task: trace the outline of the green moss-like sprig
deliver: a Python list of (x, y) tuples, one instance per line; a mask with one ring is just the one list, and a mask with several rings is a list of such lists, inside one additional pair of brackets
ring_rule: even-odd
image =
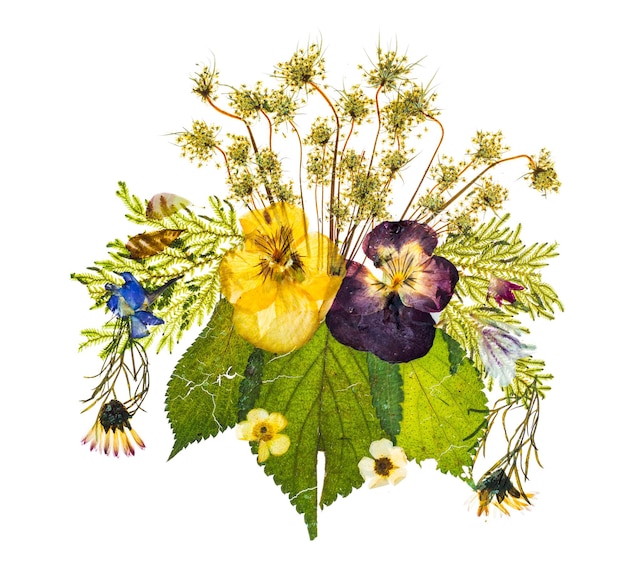
[[(139, 260), (131, 258), (124, 242), (118, 239), (109, 244), (109, 258), (99, 261), (85, 273), (73, 274), (72, 277), (86, 286), (97, 307), (103, 306), (111, 294), (104, 289), (107, 283), (120, 284), (120, 272), (130, 272), (147, 287), (155, 288), (176, 277), (181, 277), (180, 282), (172, 286), (157, 299), (153, 306), (153, 312), (166, 321), (159, 333), (153, 333), (144, 339), (144, 346), (157, 340), (157, 350), (167, 347), (170, 351), (183, 333), (194, 325), (199, 324), (211, 313), (219, 295), (219, 282), (218, 269), (221, 258), (226, 251), (239, 244), (242, 239), (234, 208), (213, 197), (208, 199), (213, 216), (199, 215), (189, 209), (156, 219), (146, 218), (146, 203), (130, 193), (126, 185), (120, 181), (116, 194), (126, 206), (128, 220), (151, 230), (167, 229), (182, 230), (181, 235), (172, 246), (163, 248), (158, 254)], [(108, 341), (115, 321), (109, 321), (101, 330), (91, 329), (82, 332), (86, 339), (81, 348)]]

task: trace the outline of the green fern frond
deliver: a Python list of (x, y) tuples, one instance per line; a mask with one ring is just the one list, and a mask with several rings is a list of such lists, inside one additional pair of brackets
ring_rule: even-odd
[(549, 382), (553, 379), (553, 375), (545, 372), (545, 361), (527, 357), (519, 359), (516, 363), (516, 374), (511, 384), (505, 388), (505, 393), (508, 398), (512, 400), (524, 400), (532, 392), (527, 388), (533, 384), (535, 390), (541, 397), (545, 397), (545, 392), (551, 389)]
[[(530, 331), (510, 314), (499, 308), (487, 308), (474, 305), (465, 305), (457, 298), (453, 298), (441, 314), (438, 326), (460, 343), (465, 350), (484, 380), (486, 387), (491, 391), (494, 386), (494, 381), (489, 375), (479, 354), (479, 338), (475, 319), (488, 319), (495, 322), (513, 326), (526, 335)], [(543, 397), (550, 388), (549, 382), (553, 379), (552, 375), (544, 372), (545, 362), (528, 356), (516, 360), (516, 374), (510, 385), (504, 388), (505, 395), (512, 400), (522, 399), (531, 391), (527, 389), (532, 383), (539, 394)]]
[[(157, 351), (166, 346), (171, 350), (184, 332), (196, 324), (201, 324), (207, 315), (211, 313), (219, 297), (219, 265), (224, 254), (232, 248), (240, 244), (242, 239), (236, 214), (231, 204), (221, 202), (216, 196), (208, 199), (213, 216), (199, 216), (188, 208), (168, 216), (153, 220), (146, 216), (146, 203), (130, 193), (125, 183), (119, 182), (116, 194), (123, 202), (128, 212), (126, 216), (131, 222), (145, 227), (150, 231), (162, 229), (174, 229), (183, 231), (173, 244), (155, 255), (139, 260), (133, 259), (123, 240), (116, 239), (108, 244), (109, 255), (106, 259), (98, 261), (84, 273), (72, 274), (72, 278), (84, 284), (94, 302), (94, 308), (103, 307), (111, 295), (105, 288), (106, 283), (122, 285), (121, 272), (132, 273), (148, 292), (177, 277), (182, 278), (151, 305), (153, 313), (166, 321), (163, 326), (153, 328), (150, 335), (141, 341), (145, 348), (157, 340)], [(100, 330), (90, 329), (83, 332), (87, 339), (80, 347), (81, 349), (111, 340), (113, 325), (110, 321)]]
[(437, 249), (437, 253), (453, 262), (458, 269), (460, 278), (456, 288), (457, 295), (462, 299), (469, 298), (478, 304), (485, 306), (489, 305), (488, 290), (491, 276), (522, 285), (525, 290), (515, 292), (516, 302), (501, 304), (501, 309), (513, 315), (525, 313), (533, 319), (540, 317), (552, 319), (556, 310), (563, 310), (563, 306), (553, 288), (543, 281), (539, 271), (547, 265), (550, 259), (558, 255), (556, 251), (557, 243), (535, 243), (526, 247), (520, 238), (521, 224), (513, 229), (504, 225), (509, 216), (505, 215), (501, 218), (495, 218), (468, 233), (451, 236)]
[(115, 326), (113, 322), (108, 322), (103, 327), (98, 329), (94, 328), (88, 328), (81, 331), (81, 335), (86, 339), (79, 345), (79, 352), (90, 347), (110, 343), (115, 334)]
[(145, 219), (145, 205), (138, 197), (131, 195), (125, 183), (123, 182), (118, 182), (119, 189), (115, 193), (124, 203), (130, 213), (125, 215), (131, 222), (141, 223), (142, 217)]
[(183, 292), (175, 292), (169, 304), (166, 312), (162, 315), (166, 322), (162, 330), (162, 334), (157, 345), (157, 352), (166, 346), (170, 352), (186, 330), (190, 329), (194, 325), (201, 325), (206, 317), (210, 315), (220, 296), (219, 263), (213, 270), (194, 279), (193, 284), (186, 285)]

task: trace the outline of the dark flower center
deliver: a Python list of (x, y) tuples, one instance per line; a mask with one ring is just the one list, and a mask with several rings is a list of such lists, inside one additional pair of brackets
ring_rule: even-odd
[(498, 469), (492, 474), (485, 477), (478, 483), (477, 488), (479, 492), (479, 498), (483, 501), (490, 499), (495, 495), (499, 503), (503, 502), (508, 494), (515, 498), (520, 498), (521, 494), (514, 486), (509, 478), (506, 474), (503, 469)]
[(130, 428), (129, 420), (131, 416), (123, 404), (116, 400), (105, 403), (101, 409), (99, 420), (106, 433), (111, 429), (115, 432), (118, 429)]
[(375, 463), (374, 470), (378, 475), (386, 477), (388, 476), (394, 468), (393, 462), (387, 457), (383, 457), (381, 458), (375, 459)]
[(274, 437), (274, 433), (272, 429), (266, 424), (263, 423), (255, 427), (254, 432), (255, 438), (259, 441), (270, 441)]
[(301, 281), (303, 277), (303, 264), (299, 255), (294, 249), (293, 233), (291, 227), (281, 226), (279, 232), (272, 236), (264, 235), (256, 236), (255, 243), (263, 255), (259, 261), (260, 274), (265, 278), (270, 278), (278, 282), (287, 279)]

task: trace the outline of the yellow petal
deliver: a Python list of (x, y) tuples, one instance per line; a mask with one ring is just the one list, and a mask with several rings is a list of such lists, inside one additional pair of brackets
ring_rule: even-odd
[(274, 353), (285, 353), (301, 347), (313, 336), (320, 324), (318, 307), (317, 303), (312, 301), (293, 284), (283, 283), (278, 289), (276, 300), (266, 309), (255, 312), (250, 312), (236, 307), (233, 317), (234, 328), (242, 337), (257, 347)]
[(290, 446), (290, 439), (287, 435), (283, 434), (277, 434), (269, 443), (269, 450), (272, 455), (278, 456), (282, 455), (287, 452)]
[(244, 236), (255, 236), (260, 233), (268, 235), (274, 235), (280, 230), (281, 226), (287, 226), (291, 228), (294, 242), (297, 244), (301, 238), (305, 237), (308, 229), (305, 214), (301, 208), (284, 202), (273, 204), (262, 210), (255, 210), (243, 216), (240, 220)]
[(277, 289), (276, 283), (270, 279), (266, 279), (260, 274), (258, 254), (241, 250), (231, 250), (225, 254), (220, 265), (220, 272), (221, 290), (228, 301), (234, 305), (246, 294), (242, 307), (255, 310), (266, 308), (273, 302)]
[(123, 451), (127, 457), (128, 456), (132, 454), (134, 455), (134, 451), (130, 442), (128, 436), (125, 431), (120, 433), (120, 438), (123, 450)]
[(237, 309), (242, 309), (251, 312), (256, 312), (269, 308), (275, 301), (280, 288), (280, 284), (268, 279), (264, 283), (259, 285), (252, 289), (242, 293), (236, 303), (233, 303)]
[(310, 233), (299, 241), (295, 243), (295, 248), (307, 269), (313, 272), (320, 272), (338, 274), (342, 274), (345, 270), (345, 259), (339, 252), (338, 247), (325, 235), (318, 232), (316, 233)]
[(287, 425), (287, 421), (284, 415), (277, 412), (274, 412), (269, 415), (268, 421), (273, 425), (275, 431), (278, 432), (282, 431)]
[(120, 439), (121, 430), (117, 430), (113, 432), (112, 440), (113, 444), (113, 451), (115, 456), (117, 457), (119, 455)]
[(258, 452), (258, 459), (257, 459), (259, 463), (262, 462), (266, 461), (269, 457), (270, 453), (270, 450), (268, 445), (266, 441), (261, 441), (260, 443), (259, 441)]
[(269, 418), (269, 414), (265, 409), (259, 408), (254, 408), (247, 413), (247, 420), (253, 424), (265, 421)]
[(325, 236), (318, 233), (311, 235), (304, 241), (296, 249), (302, 260), (306, 275), (301, 284), (302, 289), (306, 291), (313, 299), (323, 301), (333, 299), (337, 292), (345, 274), (345, 261), (338, 251), (335, 244)]
[(243, 440), (251, 441), (253, 438), (253, 430), (254, 424), (249, 421), (244, 421), (237, 424), (236, 429), (236, 434), (238, 439)]
[(141, 438), (134, 429), (131, 429), (130, 432), (137, 445), (141, 447), (141, 448), (145, 448), (145, 444)]

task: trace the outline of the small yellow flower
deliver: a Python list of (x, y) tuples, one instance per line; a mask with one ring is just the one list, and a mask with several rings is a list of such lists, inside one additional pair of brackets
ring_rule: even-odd
[(478, 507), (477, 514), (479, 517), (483, 514), (488, 517), (491, 504), (498, 509), (505, 515), (510, 516), (507, 507), (518, 511), (530, 509), (530, 500), (534, 495), (531, 493), (527, 494), (523, 494), (515, 488), (511, 481), (502, 468), (490, 473), (485, 474), (480, 480), (476, 486), (476, 490), (478, 502)]
[(396, 446), (388, 439), (381, 439), (371, 443), (369, 450), (373, 458), (365, 457), (360, 460), (358, 465), (361, 475), (365, 481), (371, 479), (370, 488), (386, 485), (390, 482), (395, 485), (406, 477), (406, 465), (408, 461), (403, 448)]
[(91, 451), (95, 449), (108, 455), (112, 451), (115, 456), (119, 456), (120, 448), (128, 456), (134, 455), (135, 451), (130, 436), (141, 449), (146, 445), (131, 426), (129, 420), (131, 416), (123, 404), (116, 400), (111, 400), (102, 405), (96, 421), (91, 429), (82, 441), (83, 445), (89, 443)]
[(234, 308), (233, 322), (237, 332), (256, 347), (272, 352), (285, 353), (301, 347), (312, 337), (325, 317), (339, 288), (345, 271), (344, 262), (335, 244), (322, 234), (308, 234), (306, 216), (301, 208), (282, 202), (260, 210), (254, 210), (240, 219), (244, 235), (244, 247), (227, 252), (220, 265), (221, 291)]
[(247, 420), (237, 424), (237, 435), (239, 439), (258, 442), (258, 462), (263, 462), (267, 460), (270, 454), (277, 456), (285, 454), (290, 446), (290, 440), (289, 436), (280, 433), (287, 425), (287, 421), (284, 415), (277, 412), (269, 413), (263, 409), (257, 408), (249, 411), (247, 415)]

